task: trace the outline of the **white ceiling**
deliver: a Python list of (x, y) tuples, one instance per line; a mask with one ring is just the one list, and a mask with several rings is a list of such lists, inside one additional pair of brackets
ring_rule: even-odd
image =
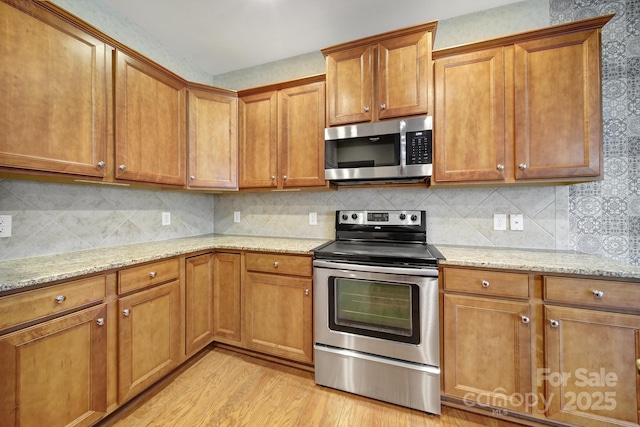
[(134, 0), (102, 0), (108, 5), (150, 33), (172, 51), (177, 52), (209, 74), (216, 75), (319, 50), (325, 47), (433, 20), (442, 20), (519, 1), (515, 0)]

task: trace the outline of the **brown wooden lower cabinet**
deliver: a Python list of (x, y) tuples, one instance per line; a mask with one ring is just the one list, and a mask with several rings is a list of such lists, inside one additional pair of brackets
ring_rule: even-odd
[[(443, 399), (458, 405), (489, 410), (499, 416), (513, 414), (528, 417), (532, 422), (541, 421), (562, 425), (599, 426), (637, 426), (640, 420), (640, 295), (637, 282), (578, 276), (556, 276), (465, 267), (445, 268), (443, 274), (442, 320), (443, 366)], [(529, 276), (529, 298), (506, 298), (512, 291), (505, 284), (514, 273)], [(492, 288), (505, 298), (490, 298), (479, 295)], [(449, 286), (446, 277), (456, 278)], [(449, 269), (456, 274), (447, 275)], [(484, 285), (477, 286), (479, 279)]]
[(233, 345), (241, 342), (241, 253), (215, 253), (213, 262), (214, 264), (213, 270), (214, 278), (213, 283), (214, 289), (213, 302), (214, 306), (213, 319), (213, 333), (215, 338), (226, 342), (230, 341)]
[(489, 405), (524, 412), (532, 410), (518, 397), (526, 395), (531, 389), (531, 330), (529, 322), (530, 305), (526, 302), (518, 302), (476, 297), (453, 295), (444, 295), (444, 393), (463, 399), (466, 405)]
[(311, 363), (313, 359), (312, 316), (312, 278), (296, 277), (273, 274), (246, 272), (243, 284), (244, 331), (246, 348), (300, 362)]
[(180, 349), (180, 282), (176, 280), (170, 282), (118, 298), (118, 334), (119, 355), (118, 364), (118, 402), (122, 403), (140, 392), (174, 369), (178, 364)]
[(640, 395), (640, 377), (636, 363), (640, 360), (640, 316), (555, 306), (545, 306), (545, 348), (546, 364), (538, 379), (544, 383), (546, 392), (545, 398), (548, 407), (547, 416), (552, 419), (587, 426), (618, 425), (622, 426), (637, 425), (639, 421)]
[(214, 311), (214, 257), (213, 252), (192, 257), (186, 258), (185, 295), (185, 352), (188, 357), (211, 342), (214, 335), (213, 329)]
[(60, 317), (4, 336), (0, 340), (0, 424), (4, 426), (87, 426), (93, 424), (105, 414), (107, 407), (107, 336), (106, 305), (103, 304)]

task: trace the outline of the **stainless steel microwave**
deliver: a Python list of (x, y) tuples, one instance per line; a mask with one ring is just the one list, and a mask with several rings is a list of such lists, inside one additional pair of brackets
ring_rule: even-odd
[(325, 128), (325, 179), (331, 181), (392, 181), (421, 180), (431, 176), (432, 172), (432, 116), (329, 128)]

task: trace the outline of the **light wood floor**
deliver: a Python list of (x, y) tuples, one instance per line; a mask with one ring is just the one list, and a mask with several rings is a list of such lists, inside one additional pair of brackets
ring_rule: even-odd
[(105, 424), (118, 427), (165, 426), (177, 427), (216, 426), (276, 426), (280, 427), (295, 426), (424, 426), (455, 426), (459, 427), (476, 426), (512, 427), (517, 425), (507, 421), (486, 417), (443, 406), (443, 415), (437, 416), (315, 385), (313, 373), (218, 348), (213, 348), (179, 375), (164, 388), (124, 418), (117, 421), (113, 419)]

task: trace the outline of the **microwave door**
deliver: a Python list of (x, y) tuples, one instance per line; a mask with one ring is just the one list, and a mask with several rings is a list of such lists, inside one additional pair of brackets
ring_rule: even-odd
[(325, 179), (330, 180), (379, 179), (399, 177), (401, 173), (401, 160), (400, 133), (382, 135), (368, 136), (361, 136), (346, 138), (325, 140)]

